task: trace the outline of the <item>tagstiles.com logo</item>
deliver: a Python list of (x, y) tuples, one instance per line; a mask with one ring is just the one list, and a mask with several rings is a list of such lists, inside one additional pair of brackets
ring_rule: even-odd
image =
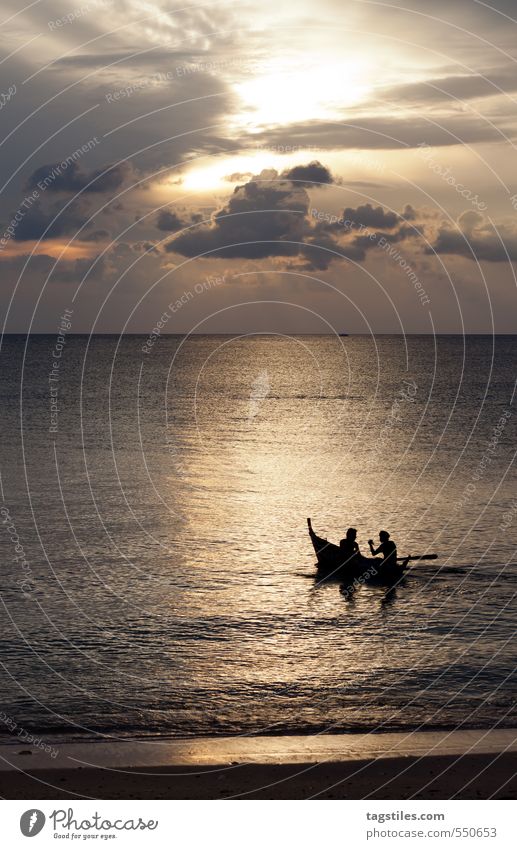
[[(74, 809), (70, 808), (68, 810), (58, 809), (48, 816), (48, 822), (52, 825), (55, 838), (65, 838), (75, 840), (83, 838), (105, 840), (116, 838), (120, 832), (141, 831), (154, 831), (158, 825), (158, 820), (144, 820), (140, 817), (125, 819), (121, 817), (113, 820), (105, 818), (96, 812), (85, 818), (75, 814)], [(42, 829), (45, 824), (46, 818), (43, 812), (37, 809), (29, 809), (20, 817), (20, 828), (23, 835), (29, 837), (37, 835)]]
[(30, 809), (22, 814), (20, 821), (20, 829), (23, 835), (27, 837), (32, 837), (40, 833), (45, 823), (46, 818), (43, 812), (37, 809)]

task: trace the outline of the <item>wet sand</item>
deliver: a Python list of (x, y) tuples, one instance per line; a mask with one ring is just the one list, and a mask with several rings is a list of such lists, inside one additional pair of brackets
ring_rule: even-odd
[(53, 744), (58, 754), (53, 758), (37, 746), (0, 745), (0, 796), (11, 799), (80, 798), (111, 799), (125, 798), (160, 799), (221, 799), (236, 798), (281, 799), (333, 798), (338, 799), (434, 799), (517, 798), (517, 729), (494, 731), (425, 732), (370, 735), (366, 734), (247, 738), (202, 738), (186, 740), (135, 740)]

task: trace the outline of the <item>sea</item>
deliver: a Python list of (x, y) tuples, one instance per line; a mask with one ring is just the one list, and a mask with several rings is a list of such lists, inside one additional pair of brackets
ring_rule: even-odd
[[(517, 338), (509, 336), (351, 336), (237, 334), (157, 337), (64, 334), (2, 337), (0, 353), (1, 435), (0, 582), (0, 734), (3, 741), (26, 739), (29, 734), (55, 740), (370, 732), (417, 729), (488, 728), (516, 726), (517, 498), (515, 455), (517, 427)], [(353, 525), (363, 555), (382, 528), (390, 532), (401, 555), (437, 554), (437, 560), (417, 561), (396, 587), (318, 581), (306, 521), (310, 516), (316, 533), (337, 543)]]

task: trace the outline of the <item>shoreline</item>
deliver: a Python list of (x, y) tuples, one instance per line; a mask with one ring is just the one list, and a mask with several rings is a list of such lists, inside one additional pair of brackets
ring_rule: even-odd
[(136, 798), (205, 799), (238, 798), (277, 799), (334, 798), (420, 799), (457, 798), (517, 798), (517, 729), (494, 730), (425, 731), (403, 733), (260, 737), (169, 739), (139, 739), (104, 742), (78, 742), (58, 745), (56, 757), (29, 745), (0, 745), (0, 795), (4, 798), (91, 798), (95, 799)]

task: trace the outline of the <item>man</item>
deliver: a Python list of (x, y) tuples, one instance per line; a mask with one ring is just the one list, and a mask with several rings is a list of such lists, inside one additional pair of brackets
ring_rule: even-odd
[(356, 541), (357, 531), (355, 528), (349, 528), (346, 533), (346, 537), (340, 541), (340, 551), (343, 557), (342, 564), (352, 565), (360, 559), (360, 554), (358, 545)]
[(368, 542), (372, 556), (379, 554), (383, 554), (382, 568), (383, 570), (388, 569), (390, 570), (398, 568), (397, 563), (397, 552), (396, 543), (390, 539), (390, 535), (387, 531), (381, 530), (379, 533), (380, 544), (376, 550), (372, 539), (368, 540)]

